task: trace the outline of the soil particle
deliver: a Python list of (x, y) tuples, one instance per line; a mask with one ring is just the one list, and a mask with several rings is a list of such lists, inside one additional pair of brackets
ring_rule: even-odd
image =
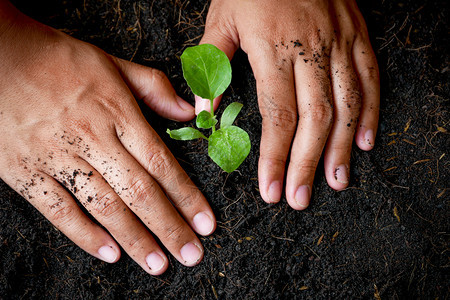
[[(295, 47), (299, 47), (303, 46), (302, 43), (299, 42), (299, 40), (297, 40), (293, 42), (294, 44), (294, 49)], [(292, 41), (291, 42), (292, 44)]]

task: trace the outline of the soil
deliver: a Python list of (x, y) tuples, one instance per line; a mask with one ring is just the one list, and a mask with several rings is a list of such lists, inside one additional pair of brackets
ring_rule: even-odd
[[(210, 202), (218, 219), (218, 230), (210, 237), (202, 239), (206, 255), (199, 266), (187, 269), (172, 258), (169, 270), (162, 276), (154, 277), (147, 274), (125, 254), (118, 263), (111, 265), (95, 259), (75, 246), (22, 198), (0, 180), (0, 298), (104, 299), (217, 299), (346, 299), (350, 298), (401, 299), (447, 299), (449, 294), (449, 218), (450, 146), (448, 1), (382, 1), (359, 2), (362, 13), (366, 20), (381, 72), (381, 111), (379, 129), (374, 150), (367, 153), (353, 147), (350, 187), (342, 192), (335, 192), (327, 185), (321, 163), (315, 178), (312, 205), (304, 212), (291, 210), (284, 200), (278, 205), (265, 205), (258, 193), (257, 166), (261, 119), (256, 102), (255, 81), (245, 53), (239, 51), (233, 61), (233, 81), (225, 96), (221, 109), (233, 101), (242, 101), (245, 105), (236, 124), (249, 132), (253, 146), (250, 155), (239, 169), (229, 175), (221, 170), (206, 156), (207, 148), (205, 142), (182, 142), (170, 140), (165, 133), (166, 128), (178, 128), (182, 125), (160, 118), (142, 106), (148, 119)], [(169, 77), (178, 93), (193, 103), (193, 98), (182, 78), (179, 57), (185, 47), (198, 43), (203, 31), (208, 1), (155, 0), (133, 1), (107, 0), (50, 0), (38, 1), (16, 0), (15, 4), (30, 16), (80, 39), (96, 45), (113, 55), (163, 70)]]

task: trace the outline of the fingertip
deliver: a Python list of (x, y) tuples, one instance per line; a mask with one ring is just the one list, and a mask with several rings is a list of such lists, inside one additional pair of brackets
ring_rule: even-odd
[(304, 210), (308, 207), (311, 200), (311, 186), (307, 184), (303, 184), (299, 183), (301, 184), (297, 186), (286, 186), (286, 199), (290, 207), (296, 210)]
[(216, 227), (216, 222), (214, 217), (212, 213), (208, 212), (200, 212), (195, 215), (193, 219), (194, 230), (199, 234), (203, 236), (207, 236), (211, 234), (215, 231)]
[[(259, 190), (262, 198), (267, 204), (272, 204), (280, 202), (282, 196), (283, 190), (283, 185), (285, 169), (286, 160), (284, 154), (278, 155), (268, 154), (272, 152), (272, 149), (266, 154), (267, 148), (261, 147), (261, 151), (262, 153), (259, 159), (258, 168), (258, 172)], [(277, 143), (275, 144), (279, 145), (282, 143)], [(266, 139), (266, 144), (268, 139)], [(282, 149), (283, 151), (286, 149)]]
[(148, 273), (152, 275), (160, 275), (164, 273), (167, 270), (168, 266), (168, 262), (167, 258), (162, 252), (156, 251), (151, 253), (145, 258), (146, 262), (149, 269)]
[(176, 96), (176, 101), (180, 109), (193, 115), (194, 113), (194, 107), (186, 101), (180, 97), (178, 96)]
[(291, 205), (294, 209), (299, 210), (303, 210), (307, 208), (309, 206), (311, 194), (311, 190), (309, 186), (307, 185), (301, 185), (297, 190), (294, 197), (295, 202), (293, 204), (291, 201)]
[(196, 95), (195, 96), (195, 114), (197, 115), (202, 111), (206, 111), (210, 112), (211, 109), (210, 100), (206, 99), (204, 99)]
[(345, 171), (343, 166), (339, 166), (332, 170), (331, 175), (327, 174), (327, 179), (326, 177), (329, 186), (333, 189), (337, 191), (339, 191), (343, 190), (348, 187), (349, 184), (348, 173), (346, 175), (346, 169)]
[(375, 135), (373, 130), (360, 126), (355, 138), (356, 142), (356, 143), (361, 150), (368, 151), (372, 150), (374, 146), (375, 142)]
[(104, 245), (98, 249), (98, 253), (97, 257), (102, 260), (108, 263), (113, 263), (117, 262), (120, 258), (120, 251), (116, 245)]
[(190, 242), (186, 244), (180, 249), (180, 253), (182, 261), (179, 261), (186, 266), (191, 267), (196, 265), (202, 261), (204, 253), (203, 247), (197, 242)]
[(345, 185), (347, 185), (349, 181), (349, 169), (346, 165), (342, 164), (341, 164), (334, 169), (334, 179), (339, 183)]
[(265, 186), (260, 188), (261, 191), (265, 190), (265, 193), (261, 193), (261, 196), (265, 202), (270, 204), (277, 203), (280, 201), (282, 192), (282, 184), (279, 180), (275, 180), (268, 184), (268, 187)]
[(175, 115), (178, 121), (188, 121), (194, 118), (195, 116), (195, 110), (193, 106), (179, 96), (176, 96), (176, 102), (178, 106), (179, 110), (179, 113)]
[[(206, 111), (211, 112), (211, 103), (209, 99), (205, 99), (195, 95), (195, 115), (197, 115), (202, 111)], [(213, 101), (213, 107), (214, 111), (216, 111), (218, 107), (222, 96), (217, 96)]]
[(214, 111), (216, 111), (219, 105), (222, 98), (222, 95), (221, 95), (217, 97), (213, 100), (213, 107)]

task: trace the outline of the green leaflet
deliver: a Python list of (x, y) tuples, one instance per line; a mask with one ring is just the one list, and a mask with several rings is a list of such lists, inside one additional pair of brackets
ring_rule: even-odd
[(212, 116), (210, 112), (206, 111), (201, 111), (198, 115), (196, 119), (196, 126), (199, 128), (205, 129), (209, 129), (216, 125), (218, 123), (217, 122), (216, 118)]
[(223, 113), (221, 118), (220, 125), (221, 128), (225, 128), (232, 125), (243, 106), (242, 104), (237, 102), (233, 102), (225, 109)]
[(175, 130), (169, 130), (168, 128), (166, 132), (170, 135), (171, 139), (172, 138), (176, 140), (191, 140), (199, 138), (202, 138), (207, 139), (201, 132), (193, 128), (189, 127), (179, 129)]
[(223, 93), (229, 85), (231, 81), (231, 66), (228, 57), (220, 50), (216, 47), (210, 44), (204, 44), (193, 47), (190, 47), (185, 50), (181, 56), (183, 75), (187, 83), (193, 92), (193, 93), (202, 98), (212, 100)]
[(219, 165), (223, 170), (229, 173), (237, 169), (249, 154), (251, 146), (248, 134), (240, 128), (235, 126), (228, 126), (228, 127), (219, 129), (209, 137), (208, 152), (209, 155), (215, 163)]

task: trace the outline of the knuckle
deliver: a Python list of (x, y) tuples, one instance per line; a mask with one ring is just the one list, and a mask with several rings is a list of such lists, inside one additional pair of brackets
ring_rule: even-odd
[(303, 158), (301, 161), (291, 162), (296, 170), (302, 173), (307, 174), (314, 174), (316, 170), (319, 158)]
[(172, 200), (177, 208), (180, 209), (184, 209), (192, 206), (194, 202), (198, 202), (193, 199), (195, 198), (199, 198), (194, 196), (192, 192), (189, 192), (185, 194), (182, 197), (175, 201), (176, 200)]
[(167, 150), (157, 150), (149, 155), (148, 166), (148, 170), (149, 170), (151, 174), (160, 179), (163, 179), (167, 177), (170, 173), (174, 166), (173, 165), (172, 158), (170, 154), (169, 154)]
[(72, 220), (74, 213), (73, 215), (74, 210), (73, 209), (70, 205), (66, 205), (61, 202), (57, 203), (57, 204), (50, 206), (50, 209), (53, 221), (58, 224), (64, 224), (68, 223)]
[(152, 68), (150, 69), (151, 75), (151, 76), (153, 83), (164, 82), (168, 79), (167, 78), (164, 72), (160, 70)]
[(377, 67), (372, 66), (370, 67), (364, 68), (361, 72), (360, 76), (362, 80), (374, 81), (378, 81), (379, 79), (379, 72)]
[(163, 236), (165, 240), (177, 241), (178, 240), (182, 237), (185, 236), (185, 225), (181, 223), (177, 224), (175, 224), (166, 228), (165, 232)]
[(170, 196), (175, 206), (180, 209), (186, 208), (192, 206), (193, 204), (200, 203), (201, 194), (186, 174), (178, 173), (175, 177), (167, 186), (166, 190)]
[(262, 153), (260, 156), (260, 165), (264, 165), (266, 169), (273, 170), (279, 168), (284, 168), (286, 164), (286, 158), (282, 158), (275, 154), (271, 153)]
[(333, 121), (333, 109), (331, 103), (327, 101), (323, 101), (323, 102), (308, 106), (308, 109), (305, 110), (302, 115), (302, 118), (312, 122), (313, 123), (319, 123), (325, 125), (326, 127), (330, 127)]
[(360, 90), (355, 90), (348, 91), (348, 93), (344, 99), (343, 100), (343, 101), (349, 110), (354, 113), (359, 113), (361, 106), (362, 102)]
[(345, 154), (349, 154), (350, 156), (351, 150), (351, 145), (350, 145), (344, 141), (341, 142), (341, 143), (333, 145), (332, 150), (333, 152), (338, 153), (342, 155)]
[(97, 135), (93, 126), (90, 122), (81, 118), (72, 118), (68, 117), (66, 123), (67, 128), (64, 133), (64, 137), (69, 144), (73, 145), (74, 140), (77, 145), (82, 142), (82, 139), (93, 141), (99, 141), (99, 136)]
[(116, 195), (112, 192), (107, 192), (96, 196), (96, 200), (93, 209), (98, 215), (103, 217), (105, 218), (109, 218), (117, 214), (120, 209), (120, 202)]
[(157, 188), (155, 183), (151, 182), (141, 179), (137, 179), (133, 182), (132, 182), (128, 189), (130, 194), (134, 201), (133, 206), (139, 208), (148, 207), (150, 200), (154, 198), (157, 193)]
[(261, 114), (263, 119), (263, 125), (268, 125), (282, 128), (287, 130), (294, 131), (296, 127), (297, 123), (297, 112), (286, 109), (274, 107), (272, 108), (264, 109)]
[(334, 32), (334, 26), (327, 16), (320, 22), (321, 24), (317, 26), (322, 30), (314, 30), (308, 35), (307, 40), (309, 45), (313, 51), (319, 53), (324, 52), (325, 48), (333, 41), (335, 33)]
[[(277, 55), (275, 50), (274, 49), (273, 45), (273, 41), (270, 39), (265, 38), (264, 34), (259, 32), (260, 33), (255, 33), (256, 36), (262, 38), (256, 38), (253, 43), (255, 44), (251, 48), (252, 51), (248, 54), (256, 54), (256, 51), (263, 54), (270, 61), (277, 60)], [(254, 56), (253, 55), (249, 55), (250, 59)]]
[(143, 234), (138, 234), (133, 236), (129, 239), (128, 244), (130, 248), (135, 248), (135, 247), (139, 248), (140, 245), (144, 245), (145, 244), (146, 236)]

